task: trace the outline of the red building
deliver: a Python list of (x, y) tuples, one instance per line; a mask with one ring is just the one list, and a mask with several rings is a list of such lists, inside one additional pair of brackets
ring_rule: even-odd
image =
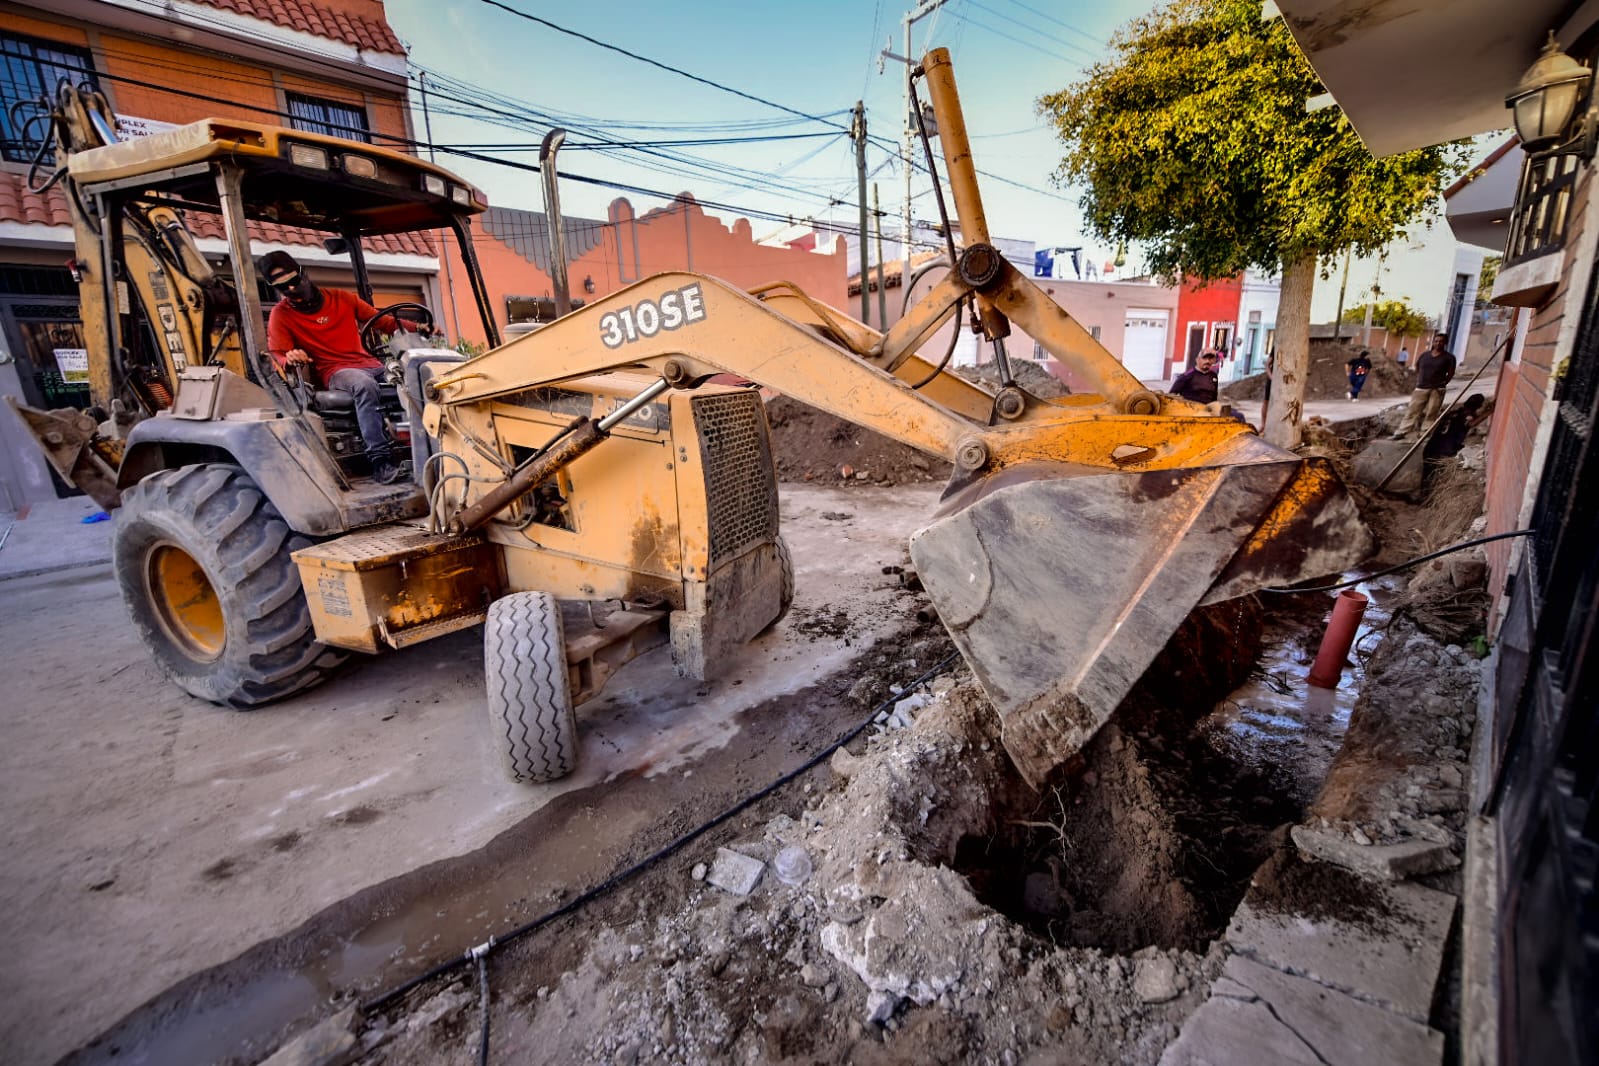
[[(1243, 276), (1205, 282), (1185, 282), (1179, 285), (1177, 323), (1166, 368), (1166, 377), (1174, 377), (1192, 367), (1196, 356), (1204, 350), (1222, 350), (1230, 360), (1237, 352), (1238, 325), (1243, 292)], [(1219, 370), (1225, 371), (1225, 363)]]

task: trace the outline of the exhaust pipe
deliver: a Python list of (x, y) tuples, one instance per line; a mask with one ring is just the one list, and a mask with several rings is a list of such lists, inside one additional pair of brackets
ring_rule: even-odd
[(554, 291), (555, 310), (557, 318), (566, 316), (572, 309), (569, 287), (568, 266), (563, 223), (559, 201), (556, 157), (568, 131), (557, 127), (548, 132), (541, 143), (539, 162), (544, 189), (544, 198), (551, 257), (551, 274)]

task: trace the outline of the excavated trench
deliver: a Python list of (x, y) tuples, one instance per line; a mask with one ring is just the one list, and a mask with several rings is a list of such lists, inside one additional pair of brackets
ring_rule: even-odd
[(1202, 952), (1224, 929), (1256, 870), (1275, 850), (1286, 827), (1302, 819), (1341, 740), (1356, 693), (1352, 676), (1335, 691), (1309, 690), (1302, 681), (1329, 599), (1321, 596), (1274, 601), (1269, 621), (1256, 603), (1232, 602), (1199, 613), (1177, 634), (1114, 718), (1052, 787), (1037, 793), (1014, 776), (995, 782), (993, 831), (965, 835), (950, 865), (969, 880), (977, 897), (1042, 939), (1059, 946), (1092, 947), (1125, 955), (1149, 946)]

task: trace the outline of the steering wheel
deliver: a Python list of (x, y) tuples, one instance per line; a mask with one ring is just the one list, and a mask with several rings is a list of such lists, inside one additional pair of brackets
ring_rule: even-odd
[[(382, 307), (366, 322), (361, 325), (359, 335), (361, 344), (366, 352), (381, 360), (390, 354), (377, 337), (376, 325), (384, 316), (395, 315), (416, 324), (425, 335), (437, 332), (436, 322), (430, 309), (419, 303), (404, 301)], [(399, 311), (413, 312), (410, 316), (398, 316)]]

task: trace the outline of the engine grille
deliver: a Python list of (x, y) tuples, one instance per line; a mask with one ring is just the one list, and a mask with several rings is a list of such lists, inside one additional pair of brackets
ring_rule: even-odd
[(753, 391), (694, 398), (693, 404), (706, 483), (709, 524), (709, 559), (713, 567), (755, 542), (775, 538), (778, 528), (778, 505), (775, 474), (760, 394)]

